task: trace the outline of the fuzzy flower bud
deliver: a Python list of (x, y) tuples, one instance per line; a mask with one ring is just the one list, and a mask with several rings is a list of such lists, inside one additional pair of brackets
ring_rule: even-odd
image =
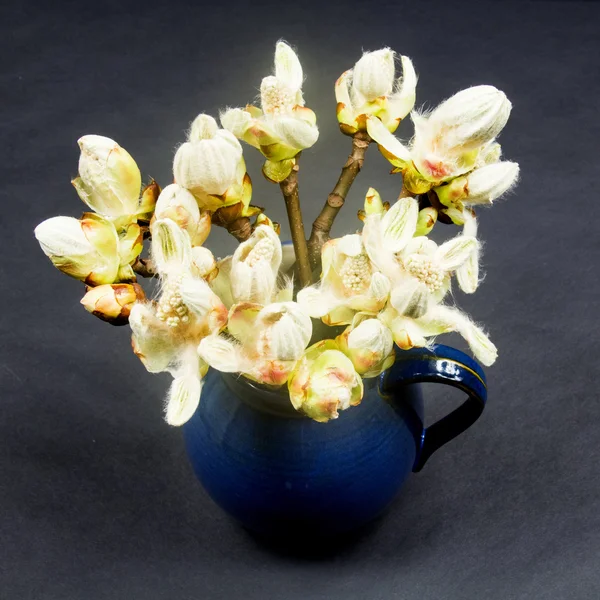
[(375, 377), (388, 368), (394, 363), (395, 357), (392, 334), (384, 324), (375, 318), (369, 318), (361, 322), (356, 326), (348, 327), (336, 340), (341, 350), (352, 362), (357, 373), (366, 378)]
[(321, 422), (326, 422), (339, 416), (339, 411), (357, 405), (361, 402), (364, 390), (361, 377), (356, 371), (350, 359), (337, 349), (336, 343), (332, 340), (325, 340), (314, 345), (308, 349), (288, 381), (288, 387), (291, 401), (294, 407), (316, 421)]
[(260, 225), (255, 230), (250, 238), (238, 246), (232, 258), (231, 267), (231, 288), (234, 300), (238, 302), (253, 302), (263, 304), (268, 304), (275, 289), (278, 272), (282, 259), (281, 243), (275, 231), (267, 225)]
[(34, 233), (43, 251), (58, 269), (70, 276), (92, 285), (96, 285), (114, 282), (117, 277), (120, 263), (119, 250), (119, 239), (114, 225), (99, 215), (92, 213), (86, 213), (81, 221), (70, 217), (56, 217), (48, 219), (37, 226)]
[(447, 185), (437, 188), (438, 197), (443, 204), (449, 206), (459, 200), (467, 204), (489, 205), (496, 199), (505, 193), (516, 183), (519, 173), (519, 167), (517, 163), (509, 162), (498, 162), (476, 169), (467, 175), (452, 181)]
[(137, 217), (139, 221), (149, 222), (153, 216), (156, 204), (161, 191), (160, 187), (153, 179), (142, 191), (140, 202), (138, 208)]
[(82, 299), (81, 303), (87, 311), (101, 319), (115, 325), (123, 325), (127, 324), (131, 309), (136, 302), (144, 299), (145, 295), (142, 288), (137, 284), (104, 284), (89, 289)]
[(141, 185), (141, 174), (133, 158), (111, 138), (95, 135), (86, 135), (77, 140), (81, 150), (79, 165), (79, 177), (72, 182), (82, 200), (96, 212), (107, 217), (114, 218), (133, 215), (137, 212)]
[(435, 208), (431, 207), (427, 207), (419, 211), (417, 223), (415, 232), (414, 236), (424, 236), (428, 234), (433, 228), (436, 222), (437, 222), (438, 212)]
[(454, 146), (460, 146), (465, 150), (478, 148), (492, 141), (503, 129), (509, 117), (512, 105), (504, 93), (493, 86), (481, 85), (462, 90), (438, 106), (429, 117), (429, 125), (439, 131), (446, 131), (452, 139)]
[(175, 156), (174, 163), (174, 176), (176, 182), (196, 196), (201, 196), (206, 194), (221, 196), (233, 185), (238, 182), (238, 167), (242, 158), (242, 148), (235, 136), (228, 131), (219, 129), (213, 118), (207, 115), (199, 115), (192, 124), (189, 141), (180, 146)]
[(389, 48), (385, 48), (372, 52), (366, 52), (356, 64), (354, 68), (353, 77), (353, 89), (367, 101), (372, 101), (379, 97), (388, 95), (393, 90), (395, 69), (394, 64), (394, 52)]
[(155, 210), (155, 214), (157, 219), (169, 218), (178, 224), (183, 230), (187, 231), (193, 246), (199, 246), (206, 240), (210, 232), (211, 226), (211, 219), (209, 211), (200, 211), (196, 200), (192, 194), (186, 189), (176, 184), (172, 184), (164, 188), (158, 199)]

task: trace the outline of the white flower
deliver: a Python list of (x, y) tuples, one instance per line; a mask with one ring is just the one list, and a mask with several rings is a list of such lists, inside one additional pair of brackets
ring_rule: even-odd
[(339, 416), (339, 411), (358, 405), (362, 399), (364, 391), (362, 379), (353, 366), (352, 361), (339, 350), (337, 344), (334, 340), (323, 340), (310, 347), (298, 363), (288, 382), (288, 386), (291, 402), (296, 409), (301, 411), (314, 420), (320, 422), (326, 422)]
[(365, 378), (376, 377), (393, 364), (395, 359), (393, 339), (390, 330), (379, 320), (363, 313), (359, 313), (348, 328), (335, 339), (339, 348), (352, 362), (356, 371)]
[(467, 261), (472, 252), (479, 246), (475, 237), (464, 235), (458, 236), (439, 246), (433, 241), (423, 236), (414, 237), (418, 220), (418, 202), (412, 198), (400, 199), (386, 214), (371, 214), (366, 217), (363, 232), (363, 239), (366, 251), (370, 259), (392, 283), (390, 302), (399, 313), (417, 317), (427, 312), (430, 303), (439, 303), (448, 292), (452, 273)]
[(390, 305), (378, 316), (381, 320), (391, 331), (395, 342), (401, 349), (405, 350), (415, 347), (430, 347), (434, 337), (441, 334), (454, 331), (460, 334), (467, 342), (475, 357), (485, 366), (489, 366), (494, 363), (497, 357), (497, 349), (482, 330), (476, 325), (463, 313), (456, 308), (442, 305), (436, 304), (430, 305), (427, 312), (417, 317), (401, 314)]
[(192, 193), (177, 184), (171, 184), (163, 189), (158, 198), (155, 208), (154, 214), (157, 219), (168, 218), (174, 221), (189, 234), (191, 242), (193, 246), (201, 246), (207, 238), (210, 232), (211, 226), (211, 217), (209, 212), (204, 210), (200, 211), (198, 204)]
[(384, 307), (389, 295), (390, 284), (387, 278), (374, 267), (363, 245), (360, 234), (350, 234), (337, 239), (330, 240), (322, 247), (322, 277), (320, 283), (301, 290), (298, 294), (298, 301), (312, 317), (321, 318), (328, 325), (347, 324), (351, 322), (356, 312), (376, 313)]
[(393, 165), (405, 175), (405, 184), (412, 193), (423, 193), (432, 187), (470, 171), (478, 164), (479, 154), (490, 150), (490, 144), (502, 130), (510, 114), (511, 104), (503, 93), (492, 86), (476, 86), (459, 92), (436, 108), (428, 117), (414, 112), (411, 116), (416, 130), (410, 148), (406, 147), (373, 117), (367, 119), (367, 132), (379, 145), (384, 155)]
[[(480, 282), (479, 272), (480, 252), (480, 244), (477, 244), (473, 249), (464, 263), (456, 269), (456, 275), (459, 286), (465, 293), (472, 294), (477, 290)], [(471, 211), (467, 210), (463, 214), (463, 219), (464, 223), (463, 232), (464, 236), (470, 236), (476, 239), (477, 233), (477, 221), (474, 215)]]
[(294, 163), (293, 159), (301, 150), (311, 147), (318, 140), (318, 131), (314, 112), (305, 107), (301, 89), (303, 78), (302, 68), (294, 51), (284, 42), (278, 42), (275, 54), (275, 75), (263, 78), (261, 85), (261, 109), (250, 105), (244, 109), (236, 108), (228, 110), (221, 115), (221, 124), (240, 139), (260, 150), (267, 159), (263, 171), (267, 177), (275, 181), (281, 181), (288, 176)]
[(113, 283), (117, 279), (120, 263), (118, 234), (112, 222), (94, 213), (86, 213), (85, 218), (80, 220), (70, 217), (54, 217), (46, 220), (37, 226), (34, 233), (42, 249), (57, 268), (66, 274), (92, 285)]
[(197, 346), (204, 337), (217, 333), (225, 327), (227, 320), (227, 309), (194, 267), (193, 253), (188, 234), (170, 219), (159, 219), (152, 224), (152, 255), (160, 275), (162, 284), (160, 297), (153, 303), (137, 303), (131, 310), (129, 321), (133, 333), (132, 341), (135, 352), (150, 372), (169, 371), (174, 378), (166, 404), (166, 419), (170, 425), (181, 425), (192, 416), (199, 402), (203, 377), (209, 366), (197, 356)]
[(493, 201), (500, 197), (516, 184), (519, 173), (519, 165), (513, 162), (503, 161), (485, 165), (472, 171), (466, 175), (453, 179), (448, 184), (433, 188), (441, 203), (462, 213), (464, 207), (491, 205)]
[(218, 128), (216, 121), (208, 115), (200, 114), (192, 124), (188, 141), (180, 146), (175, 156), (173, 170), (176, 183), (187, 189), (200, 200), (210, 196), (223, 196), (232, 185), (241, 184), (241, 176), (245, 172), (245, 166), (242, 173), (239, 168), (243, 162), (241, 146), (236, 138), (228, 131)]
[(212, 367), (224, 372), (238, 372), (260, 383), (277, 386), (282, 385), (286, 382), (297, 361), (301, 358), (312, 334), (312, 322), (297, 303), (289, 301), (273, 303), (263, 306), (259, 304), (247, 303), (234, 304), (229, 313), (228, 324), (228, 336), (213, 336), (202, 339), (198, 348), (199, 356)]
[(282, 252), (281, 243), (278, 236), (272, 228), (266, 225), (259, 225), (249, 239), (238, 246), (231, 260), (230, 281), (233, 302), (250, 302), (262, 304), (268, 304), (272, 300), (276, 287), (278, 273), (282, 260)]
[(81, 199), (94, 211), (108, 218), (115, 219), (124, 217), (134, 221), (138, 207), (141, 184), (141, 174), (133, 158), (112, 139), (97, 135), (86, 135), (77, 140), (81, 150), (79, 165), (79, 177), (72, 181)]
[(343, 132), (350, 135), (365, 129), (365, 116), (370, 115), (378, 118), (389, 132), (393, 132), (398, 126), (400, 122), (411, 110), (415, 102), (417, 77), (409, 57), (401, 56), (403, 76), (395, 80), (395, 54), (389, 47), (373, 52), (366, 52), (353, 68), (343, 73), (337, 81), (335, 87), (338, 121)]

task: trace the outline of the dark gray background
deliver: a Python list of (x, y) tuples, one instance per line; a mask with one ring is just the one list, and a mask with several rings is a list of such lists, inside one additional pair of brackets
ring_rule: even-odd
[[(97, 2), (15, 3), (0, 13), (2, 120), (0, 211), (1, 332), (0, 503), (0, 599), (232, 599), (241, 598), (370, 599), (596, 599), (600, 592), (600, 564), (598, 348), (599, 241), (598, 236), (600, 6), (592, 2), (277, 2), (179, 2), (151, 3)], [(186, 460), (180, 431), (164, 425), (160, 408), (169, 377), (148, 375), (130, 351), (127, 328), (115, 329), (90, 317), (78, 304), (83, 288), (54, 269), (35, 243), (31, 230), (43, 219), (58, 214), (77, 216), (83, 208), (69, 182), (77, 168), (77, 137), (90, 132), (112, 136), (133, 154), (143, 173), (167, 185), (173, 153), (194, 115), (251, 101), (271, 67), (274, 44), (281, 36), (297, 47), (306, 72), (305, 97), (320, 118), (320, 144), (302, 154), (301, 195), (309, 220), (316, 214), (349, 151), (349, 140), (337, 133), (332, 82), (365, 51), (388, 45), (414, 59), (419, 75), (418, 104), (433, 105), (469, 84), (491, 83), (505, 90), (515, 107), (501, 139), (507, 157), (522, 164), (522, 180), (515, 193), (481, 215), (487, 277), (476, 297), (457, 296), (457, 302), (488, 328), (501, 354), (489, 372), (490, 403), (479, 423), (434, 456), (421, 474), (413, 475), (391, 512), (359, 537), (332, 548), (283, 548), (261, 543), (231, 522), (198, 485)], [(354, 215), (368, 186), (375, 185), (387, 200), (395, 199), (400, 180), (387, 175), (389, 164), (373, 149), (335, 229), (338, 234), (358, 227)], [(267, 206), (274, 219), (286, 221), (278, 190), (258, 175), (259, 157), (249, 148), (246, 153), (254, 181), (254, 202)], [(219, 255), (233, 248), (224, 231), (216, 231), (210, 245)]]

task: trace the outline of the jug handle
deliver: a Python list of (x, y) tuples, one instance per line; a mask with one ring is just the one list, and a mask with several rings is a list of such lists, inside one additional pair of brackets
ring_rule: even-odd
[(481, 366), (474, 360), (459, 350), (443, 345), (434, 345), (430, 348), (415, 348), (405, 351), (398, 349), (396, 361), (392, 367), (381, 376), (380, 386), (383, 393), (393, 394), (399, 386), (424, 382), (442, 383), (462, 390), (467, 394), (467, 398), (459, 407), (426, 428), (419, 417), (420, 426), (416, 431), (415, 438), (417, 449), (413, 472), (420, 471), (430, 456), (439, 448), (462, 433), (474, 423), (482, 413), (487, 399), (487, 387), (485, 374)]

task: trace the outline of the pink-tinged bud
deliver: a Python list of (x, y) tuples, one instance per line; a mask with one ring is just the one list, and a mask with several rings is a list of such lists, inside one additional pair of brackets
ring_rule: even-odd
[(143, 289), (137, 284), (106, 284), (90, 288), (82, 299), (81, 303), (87, 311), (101, 319), (114, 325), (123, 325), (127, 324), (131, 309), (137, 301), (142, 301), (145, 297)]
[(294, 407), (316, 421), (321, 422), (326, 422), (339, 416), (339, 411), (344, 410), (361, 402), (363, 395), (363, 385), (361, 377), (356, 371), (350, 359), (337, 349), (337, 344), (332, 340), (324, 340), (308, 349), (289, 379), (288, 386), (291, 401)]

